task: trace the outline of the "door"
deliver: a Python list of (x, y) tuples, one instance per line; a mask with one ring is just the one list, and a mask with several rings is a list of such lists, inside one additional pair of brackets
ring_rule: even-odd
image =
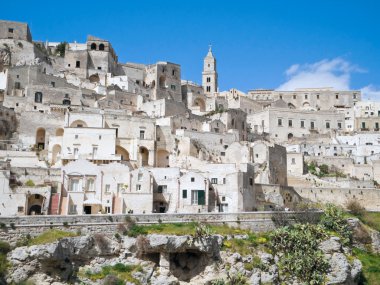
[(87, 214), (91, 214), (91, 206), (84, 206), (84, 213)]

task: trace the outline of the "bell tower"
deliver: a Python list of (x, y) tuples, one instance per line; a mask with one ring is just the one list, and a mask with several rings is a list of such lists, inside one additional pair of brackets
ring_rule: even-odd
[(214, 95), (215, 92), (218, 92), (218, 75), (216, 69), (216, 60), (212, 53), (212, 48), (210, 44), (209, 49), (209, 50), (205, 58), (204, 59), (204, 63), (202, 75), (202, 86), (206, 95)]

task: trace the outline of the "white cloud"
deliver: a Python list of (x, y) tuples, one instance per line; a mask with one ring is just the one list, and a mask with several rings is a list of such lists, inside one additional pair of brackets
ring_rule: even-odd
[(362, 98), (374, 101), (380, 101), (380, 89), (377, 88), (373, 85), (371, 84), (361, 88), (362, 96)]
[(330, 60), (328, 58), (315, 63), (309, 64), (295, 64), (289, 67), (286, 71), (287, 81), (278, 87), (277, 90), (294, 90), (297, 88), (312, 88), (331, 87), (338, 90), (350, 90), (350, 83), (351, 73), (356, 72), (364, 72), (360, 68), (343, 59), (338, 57)]

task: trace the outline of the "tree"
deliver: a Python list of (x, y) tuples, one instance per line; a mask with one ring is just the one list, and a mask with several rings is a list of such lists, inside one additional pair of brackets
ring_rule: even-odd
[(67, 42), (61, 42), (61, 43), (57, 45), (56, 50), (56, 55), (57, 53), (60, 57), (64, 57), (65, 53), (65, 49), (66, 49)]

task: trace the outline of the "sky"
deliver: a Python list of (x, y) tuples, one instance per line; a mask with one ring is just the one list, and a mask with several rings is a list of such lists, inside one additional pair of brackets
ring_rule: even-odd
[(236, 88), (245, 92), (257, 88), (289, 90), (305, 87), (332, 87), (339, 90), (346, 89), (362, 90), (365, 99), (380, 100), (380, 1), (360, 0), (304, 0), (216, 1), (199, 0), (187, 1), (170, 0), (120, 1), (70, 1), (28, 1), (17, 1), (17, 8), (14, 1), (3, 1), (0, 13), (0, 19), (28, 22), (34, 40), (50, 41), (85, 42), (87, 35), (93, 35), (110, 41), (119, 57), (119, 62), (133, 62), (149, 64), (159, 61), (167, 61), (181, 64), (182, 79), (201, 83), (203, 60), (211, 43), (217, 62), (220, 91)]

